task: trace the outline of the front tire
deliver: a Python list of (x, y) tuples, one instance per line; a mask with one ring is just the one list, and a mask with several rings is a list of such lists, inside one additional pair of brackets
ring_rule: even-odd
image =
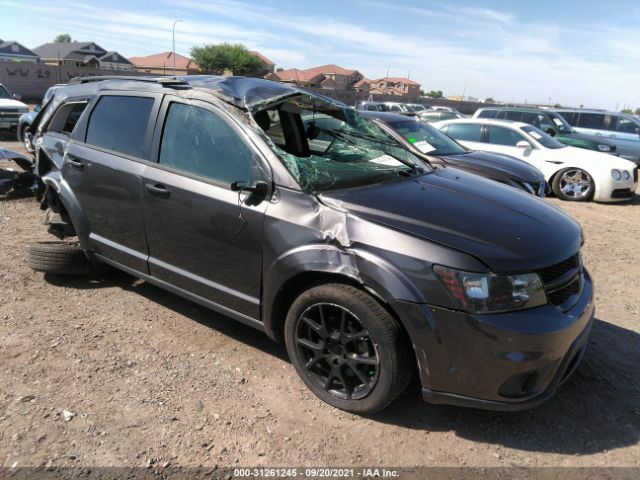
[(358, 414), (371, 414), (381, 410), (392, 402), (404, 391), (410, 380), (413, 372), (413, 350), (402, 328), (383, 306), (367, 293), (351, 286), (340, 284), (327, 284), (311, 288), (300, 295), (290, 308), (285, 323), (285, 340), (290, 359), (307, 387), (322, 400), (339, 409)]
[(592, 199), (595, 191), (595, 184), (592, 177), (584, 170), (577, 168), (568, 168), (557, 173), (552, 182), (552, 188), (554, 192), (561, 200), (570, 201), (588, 201)]

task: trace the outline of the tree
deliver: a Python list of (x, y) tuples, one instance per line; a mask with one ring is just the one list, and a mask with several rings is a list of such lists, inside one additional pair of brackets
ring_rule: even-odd
[(633, 113), (637, 116), (640, 116), (640, 108), (636, 108), (635, 112)]
[(621, 111), (621, 113), (629, 114), (633, 114), (633, 110), (630, 108), (623, 108)]
[(425, 93), (423, 90), (421, 93), (422, 94), (427, 97), (434, 98), (443, 98), (443, 92), (440, 90), (437, 91), (433, 90)]
[(55, 36), (54, 43), (68, 43), (72, 42), (71, 36), (69, 34), (65, 33)]
[(242, 44), (235, 44), (224, 43), (216, 45), (210, 44), (198, 47), (197, 45), (191, 48), (191, 55), (197, 64), (207, 73), (222, 73), (228, 69), (235, 75), (246, 75), (257, 72), (262, 66), (262, 62), (254, 55)]
[(486, 99), (485, 97), (484, 103), (487, 103), (494, 104), (497, 102), (491, 97), (487, 97)]

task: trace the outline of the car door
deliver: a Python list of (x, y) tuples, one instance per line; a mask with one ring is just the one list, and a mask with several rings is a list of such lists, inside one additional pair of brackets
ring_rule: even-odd
[(268, 201), (252, 202), (249, 194), (230, 189), (234, 181), (248, 186), (262, 180), (271, 185), (270, 173), (243, 132), (224, 111), (205, 102), (192, 101), (188, 102), (169, 95), (164, 102), (154, 136), (153, 145), (155, 163), (144, 170), (143, 181), (144, 220), (149, 251), (149, 269), (152, 276), (203, 300), (258, 320), (262, 273), (262, 241), (264, 216)]
[(601, 113), (583, 112), (579, 111), (575, 117), (574, 115), (575, 130), (581, 133), (596, 135), (601, 136), (608, 135), (605, 124), (605, 114)]
[(103, 94), (92, 101), (84, 132), (68, 145), (61, 171), (63, 177), (75, 195), (90, 225), (90, 242), (97, 255), (140, 272), (147, 273), (147, 251), (141, 205), (141, 174), (148, 155), (153, 125), (160, 98), (151, 94), (147, 95), (124, 93)]
[(632, 117), (623, 115), (614, 115), (610, 114), (608, 120), (608, 137), (616, 144), (618, 152), (623, 158), (632, 158), (637, 159), (640, 155), (640, 121)]

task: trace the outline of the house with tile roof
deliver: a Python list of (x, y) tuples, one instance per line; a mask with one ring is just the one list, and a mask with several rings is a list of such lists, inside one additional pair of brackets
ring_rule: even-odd
[(21, 44), (15, 41), (4, 41), (0, 39), (0, 61), (23, 62), (36, 63), (40, 63), (40, 57), (35, 53)]
[(422, 85), (407, 78), (399, 77), (384, 77), (370, 82), (368, 92), (373, 95), (382, 94), (400, 96), (406, 96), (417, 99), (419, 97), (420, 87)]
[[(138, 72), (150, 74), (169, 75), (173, 75), (174, 55), (172, 51), (167, 51), (151, 55), (135, 57), (130, 57), (129, 60), (135, 67)], [(176, 75), (190, 75), (203, 73), (201, 69), (193, 59), (179, 54), (175, 54), (175, 63)]]
[(132, 71), (136, 68), (127, 58), (114, 51), (108, 51), (93, 42), (50, 42), (33, 49), (34, 53), (40, 56), (42, 63), (50, 65), (59, 65), (80, 68), (105, 69), (123, 71)]
[(262, 65), (262, 69), (258, 72), (257, 71), (257, 76), (263, 76), (267, 75), (271, 73), (275, 73), (276, 64), (268, 58), (259, 52), (255, 51), (250, 51), (250, 53), (256, 57), (260, 61)]
[(329, 64), (302, 70), (294, 68), (280, 71), (268, 76), (267, 78), (284, 83), (293, 84), (302, 87), (312, 87), (333, 90), (352, 90), (354, 85), (365, 77), (356, 70), (344, 68), (334, 64)]

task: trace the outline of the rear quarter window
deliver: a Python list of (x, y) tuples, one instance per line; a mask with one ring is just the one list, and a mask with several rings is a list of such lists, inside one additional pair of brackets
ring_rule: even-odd
[(145, 136), (152, 108), (155, 100), (152, 98), (128, 96), (109, 96), (102, 96), (91, 113), (87, 130), (86, 143), (120, 153), (136, 157), (143, 157), (144, 151)]

